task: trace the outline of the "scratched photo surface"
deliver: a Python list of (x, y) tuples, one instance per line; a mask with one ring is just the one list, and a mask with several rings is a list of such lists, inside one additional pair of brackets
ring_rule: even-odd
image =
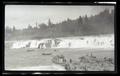
[(114, 43), (115, 45), (114, 38), (114, 9), (115, 11), (114, 6), (110, 5), (105, 6), (105, 5), (72, 5), (6, 5), (5, 8), (5, 48), (4, 52), (5, 54), (4, 59), (5, 67), (4, 65), (5, 70), (12, 71), (115, 71), (115, 56)]

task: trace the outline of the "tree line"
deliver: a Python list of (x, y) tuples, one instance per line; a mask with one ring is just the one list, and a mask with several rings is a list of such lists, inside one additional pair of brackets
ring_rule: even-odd
[(5, 30), (5, 35), (6, 37), (4, 38), (13, 39), (13, 38), (20, 39), (24, 38), (29, 39), (27, 38), (31, 39), (35, 39), (55, 37), (59, 37), (76, 36), (90, 35), (107, 34), (114, 33), (114, 10), (111, 10), (111, 12), (109, 12), (109, 9), (105, 9), (105, 10), (96, 15), (88, 17), (87, 15), (83, 16), (84, 17), (80, 16), (76, 19), (72, 20), (68, 18), (64, 21), (56, 24), (53, 24), (49, 18), (48, 23), (48, 25), (44, 24), (45, 23), (39, 24), (38, 23), (38, 27), (36, 26), (37, 27), (32, 27), (32, 25), (27, 25), (29, 26), (25, 29), (19, 30), (14, 27), (12, 28), (6, 27)]

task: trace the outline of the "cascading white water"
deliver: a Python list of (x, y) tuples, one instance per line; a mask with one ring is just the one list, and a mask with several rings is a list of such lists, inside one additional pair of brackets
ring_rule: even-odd
[(30, 42), (30, 46), (27, 48), (38, 48), (40, 46), (42, 48), (48, 48), (47, 45), (49, 45), (49, 48), (114, 48), (114, 35), (106, 35), (102, 36), (90, 36), (80, 37), (74, 38), (76, 37), (61, 38), (57, 38), (60, 40), (57, 40), (61, 43), (57, 44), (57, 47), (55, 44), (55, 40), (53, 39), (49, 39), (35, 40), (26, 40), (18, 41), (14, 42), (11, 48), (13, 49), (16, 48), (16, 49), (19, 48), (25, 48), (27, 44), (28, 45)]

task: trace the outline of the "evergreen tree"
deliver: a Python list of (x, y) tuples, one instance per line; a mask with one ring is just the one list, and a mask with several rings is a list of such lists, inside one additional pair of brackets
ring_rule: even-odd
[(29, 23), (28, 28), (29, 31), (30, 29), (31, 31), (32, 27)]
[(17, 30), (16, 29), (14, 25), (13, 28), (13, 32)]
[(84, 22), (84, 24), (88, 24), (88, 19), (87, 15), (85, 15)]
[(81, 24), (83, 24), (83, 20), (81, 16), (79, 16), (78, 21), (79, 26)]
[(5, 28), (5, 32), (8, 33), (12, 32), (12, 29), (8, 26), (6, 27)]
[(47, 29), (47, 25), (43, 23), (39, 25), (40, 29), (43, 30)]
[(52, 26), (52, 23), (50, 19), (48, 21), (48, 26)]

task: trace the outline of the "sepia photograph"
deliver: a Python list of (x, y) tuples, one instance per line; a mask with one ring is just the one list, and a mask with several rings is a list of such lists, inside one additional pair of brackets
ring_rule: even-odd
[(5, 70), (10, 71), (115, 71), (115, 31), (115, 22), (114, 18), (115, 12), (115, 6), (113, 5), (5, 5), (5, 27), (4, 52), (4, 66)]

